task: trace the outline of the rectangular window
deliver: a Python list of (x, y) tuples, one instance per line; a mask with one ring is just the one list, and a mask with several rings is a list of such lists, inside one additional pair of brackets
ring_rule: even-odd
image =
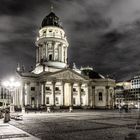
[(31, 91), (35, 91), (35, 87), (31, 87)]
[(49, 98), (50, 97), (46, 97), (46, 104), (49, 104), (50, 103)]
[(50, 87), (46, 87), (46, 90), (50, 90)]
[(73, 88), (73, 92), (76, 92), (76, 88)]
[(81, 92), (84, 92), (84, 89), (81, 89)]
[(102, 92), (99, 92), (99, 101), (102, 101)]
[(59, 87), (55, 87), (55, 91), (59, 91)]

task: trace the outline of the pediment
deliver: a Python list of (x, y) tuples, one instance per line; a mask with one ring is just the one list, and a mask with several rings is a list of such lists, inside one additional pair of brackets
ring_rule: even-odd
[(72, 70), (66, 69), (68, 70), (61, 71), (53, 74), (48, 77), (50, 77), (58, 79), (71, 80), (87, 80), (87, 79), (78, 73)]

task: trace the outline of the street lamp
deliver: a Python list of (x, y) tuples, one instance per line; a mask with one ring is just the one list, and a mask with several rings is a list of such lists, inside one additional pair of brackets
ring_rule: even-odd
[[(19, 81), (15, 81), (15, 79), (14, 78), (10, 78), (10, 79), (2, 82), (2, 85), (11, 93), (12, 99), (11, 97), (10, 108), (10, 112), (14, 112), (14, 107), (13, 100), (13, 96), (12, 92), (13, 92), (20, 86), (20, 82)], [(8, 96), (8, 101), (9, 99), (9, 94)], [(11, 103), (12, 103), (12, 104), (11, 105)]]

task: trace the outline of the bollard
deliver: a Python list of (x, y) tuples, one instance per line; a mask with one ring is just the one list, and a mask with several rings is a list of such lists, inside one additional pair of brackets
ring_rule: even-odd
[(51, 112), (50, 107), (47, 107), (47, 113), (50, 113)]
[(22, 114), (25, 114), (25, 107), (22, 107)]
[(10, 112), (7, 110), (6, 109), (4, 119), (4, 123), (6, 123), (10, 121)]
[(71, 111), (72, 113), (73, 109), (70, 105), (69, 110), (70, 113)]

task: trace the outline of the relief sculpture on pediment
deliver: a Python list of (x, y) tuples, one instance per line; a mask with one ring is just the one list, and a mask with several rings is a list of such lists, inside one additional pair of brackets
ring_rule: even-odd
[(72, 79), (85, 80), (83, 78), (71, 72), (67, 71), (67, 72), (60, 73), (55, 75), (52, 75), (59, 79)]

